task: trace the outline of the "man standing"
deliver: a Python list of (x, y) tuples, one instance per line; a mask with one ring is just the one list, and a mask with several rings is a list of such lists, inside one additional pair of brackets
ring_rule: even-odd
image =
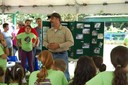
[(42, 50), (42, 41), (43, 43), (42, 36), (42, 32), (43, 34), (42, 29), (42, 19), (40, 18), (38, 18), (36, 19), (37, 27), (33, 28), (37, 31), (39, 40), (36, 42), (36, 46), (34, 50), (34, 63), (35, 61), (34, 67), (35, 65), (34, 70), (36, 70), (34, 71), (39, 70), (38, 63), (37, 61), (39, 60), (36, 58), (36, 55), (40, 55), (39, 54)]
[(65, 71), (65, 75), (68, 81), (70, 78), (70, 77), (68, 69), (68, 54), (67, 50), (68, 50), (70, 46), (74, 45), (74, 42), (73, 37), (71, 31), (67, 28), (61, 25), (60, 20), (61, 22), (61, 16), (57, 13), (53, 13), (52, 15), (51, 13), (50, 19), (50, 23), (51, 21), (52, 28), (48, 30), (45, 38), (44, 39), (44, 45), (47, 49), (48, 47), (48, 50), (52, 52), (53, 56), (54, 59), (59, 58), (63, 59), (66, 63), (67, 65), (67, 70)]
[(37, 31), (39, 39), (40, 40), (36, 43), (38, 43), (38, 46), (36, 48), (36, 55), (38, 55), (42, 50), (42, 41), (43, 43), (42, 38), (42, 19), (40, 18), (38, 18), (36, 19), (37, 27), (33, 28)]

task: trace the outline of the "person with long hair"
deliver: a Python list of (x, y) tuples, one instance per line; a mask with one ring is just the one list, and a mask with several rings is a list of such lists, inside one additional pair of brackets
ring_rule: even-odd
[(52, 53), (50, 51), (46, 50), (45, 50), (41, 52), (38, 57), (38, 60), (41, 61), (43, 66), (42, 67), (40, 71), (36, 71), (32, 72), (29, 78), (29, 85), (47, 85), (45, 84), (50, 85), (68, 85), (68, 81), (67, 81), (65, 76), (63, 72), (62, 71), (58, 71), (51, 69), (52, 66), (54, 61), (53, 58)]
[(93, 78), (86, 83), (86, 85), (128, 85), (128, 80), (127, 76), (128, 72), (128, 48), (123, 46), (118, 46), (114, 48), (113, 48), (110, 54), (111, 60), (112, 63), (115, 69), (114, 71), (105, 71), (98, 74)]
[(82, 58), (81, 56), (77, 62), (76, 69), (75, 67), (74, 77), (72, 81), (70, 81), (72, 82), (68, 84), (71, 85), (83, 85), (89, 80), (96, 75), (96, 69), (95, 65), (93, 61), (90, 57), (82, 56)]
[(24, 76), (24, 71), (22, 66), (17, 64), (16, 65), (10, 68), (7, 68), (5, 75), (5, 83), (8, 85), (22, 85), (22, 81)]
[(100, 56), (96, 56), (92, 57), (92, 58), (96, 66), (97, 72), (97, 73), (102, 72), (106, 70), (106, 66), (103, 62), (103, 58)]

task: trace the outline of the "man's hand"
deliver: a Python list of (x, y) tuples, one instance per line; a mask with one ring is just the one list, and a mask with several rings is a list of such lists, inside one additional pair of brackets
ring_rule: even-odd
[(56, 49), (60, 48), (58, 43), (50, 43), (48, 46), (48, 48), (52, 50), (56, 50)]

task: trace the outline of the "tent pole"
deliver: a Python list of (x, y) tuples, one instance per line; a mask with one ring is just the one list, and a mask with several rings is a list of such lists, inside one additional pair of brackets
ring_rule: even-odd
[(75, 0), (75, 4), (76, 14), (75, 19), (76, 17), (76, 21), (78, 21), (78, 17), (79, 9), (79, 5), (76, 0)]

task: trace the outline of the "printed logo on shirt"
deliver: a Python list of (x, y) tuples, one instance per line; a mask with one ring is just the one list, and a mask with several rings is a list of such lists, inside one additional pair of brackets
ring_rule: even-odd
[(50, 79), (45, 79), (45, 80), (38, 83), (37, 81), (33, 84), (35, 85), (52, 85), (50, 81)]
[(28, 35), (24, 40), (28, 43), (32, 40), (31, 39)]

